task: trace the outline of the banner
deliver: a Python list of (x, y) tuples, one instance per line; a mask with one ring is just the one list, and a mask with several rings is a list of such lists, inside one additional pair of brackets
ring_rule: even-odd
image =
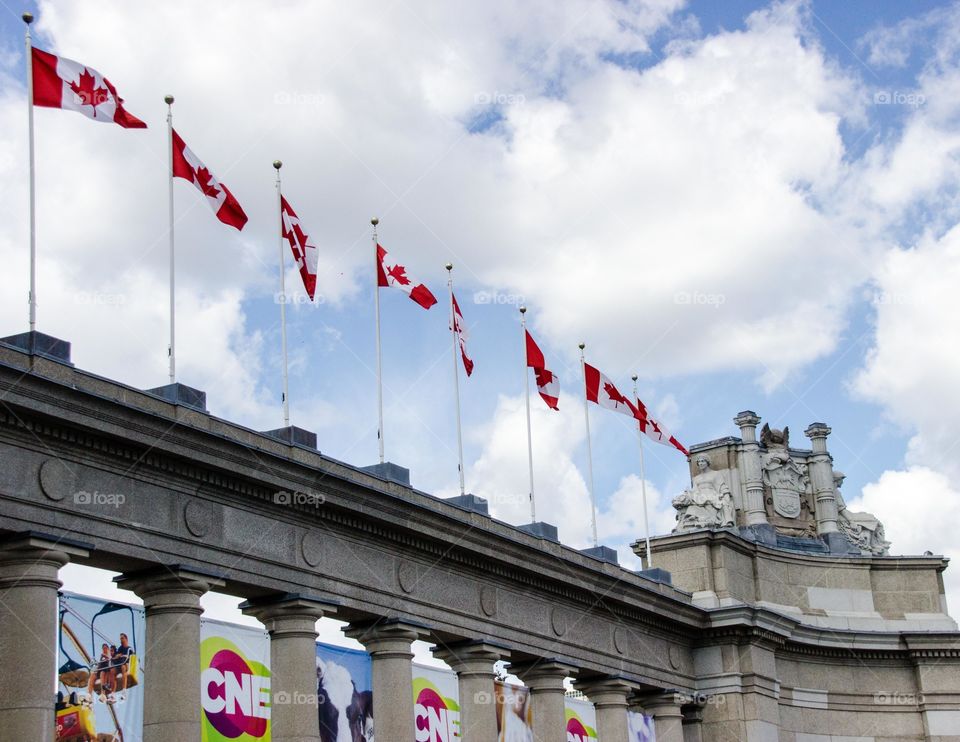
[[(55, 737), (56, 742), (83, 742), (100, 739), (139, 742), (143, 737), (143, 691), (144, 675), (140, 652), (145, 630), (144, 612), (141, 607), (95, 599), (69, 593), (61, 593), (59, 603), (59, 646)], [(7, 672), (16, 672), (16, 668), (6, 668)]]
[(566, 742), (597, 742), (595, 710), (593, 704), (586, 700), (566, 695), (565, 699)]
[[(413, 664), (413, 692), (415, 716), (415, 742), (450, 742), (461, 738), (460, 723), (459, 688), (457, 674), (453, 671)], [(495, 713), (492, 708), (489, 713)]]
[(532, 716), (529, 688), (496, 681), (494, 685), (494, 696), (497, 714), (498, 734), (498, 742), (534, 742)]
[[(266, 631), (212, 620), (202, 619), (201, 624), (201, 742), (270, 742), (271, 697), (270, 650), (269, 636)], [(298, 699), (274, 699), (274, 702), (296, 702)]]
[(655, 742), (656, 739), (654, 725), (654, 721), (652, 716), (646, 716), (640, 712), (628, 711), (628, 736), (629, 742)]
[(372, 742), (374, 738), (372, 696), (372, 670), (371, 657), (364, 651), (317, 643), (317, 696), (320, 724), (320, 742)]

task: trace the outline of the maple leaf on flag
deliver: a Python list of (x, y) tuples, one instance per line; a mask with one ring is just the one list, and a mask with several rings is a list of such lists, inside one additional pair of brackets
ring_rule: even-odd
[(604, 383), (604, 389), (610, 399), (616, 402), (626, 404), (627, 400), (612, 383)]
[(96, 77), (90, 73), (86, 67), (81, 74), (78, 82), (70, 82), (69, 87), (74, 93), (79, 103), (83, 105), (88, 105), (92, 107), (94, 117), (96, 117), (96, 108), (109, 100), (109, 90), (103, 87), (96, 86)]
[(212, 198), (218, 198), (221, 192), (219, 188), (212, 184), (213, 180), (213, 176), (206, 167), (200, 167), (196, 172), (196, 176), (201, 190), (203, 194)]
[(395, 265), (388, 268), (387, 272), (390, 276), (397, 284), (404, 285), (410, 284), (410, 280), (406, 275), (406, 270), (404, 266), (399, 265)]

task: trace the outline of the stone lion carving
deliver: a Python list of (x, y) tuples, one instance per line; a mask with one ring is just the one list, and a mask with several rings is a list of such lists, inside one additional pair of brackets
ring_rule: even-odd
[(841, 471), (834, 471), (834, 486), (838, 511), (838, 528), (853, 544), (864, 552), (879, 556), (887, 554), (891, 543), (886, 541), (883, 524), (873, 515), (869, 513), (849, 511), (840, 490), (845, 477)]
[(735, 509), (730, 489), (720, 472), (712, 469), (708, 457), (702, 454), (696, 457), (696, 465), (699, 473), (693, 478), (691, 488), (672, 500), (673, 506), (678, 510), (676, 527), (673, 532), (679, 532), (704, 528), (723, 528), (735, 525)]

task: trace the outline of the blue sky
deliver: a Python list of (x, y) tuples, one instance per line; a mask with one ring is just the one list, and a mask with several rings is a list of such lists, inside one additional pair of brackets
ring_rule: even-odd
[[(181, 381), (205, 389), (212, 412), (258, 430), (281, 425), (273, 158), (284, 160), (284, 191), (321, 251), (320, 304), (294, 306), (288, 316), (293, 423), (317, 432), (322, 452), (359, 466), (377, 458), (370, 216), (381, 217), (381, 243), (442, 300), (426, 313), (397, 291), (382, 292), (387, 458), (411, 468), (414, 485), (440, 495), (455, 495), (457, 471), (444, 263), (451, 261), (477, 372), (461, 382), (467, 489), (490, 499), (499, 518), (523, 523), (527, 462), (518, 404), (523, 382), (518, 302), (529, 305), (531, 328), (563, 386), (560, 415), (533, 398), (540, 512), (557, 521), (565, 543), (588, 545), (578, 341), (587, 342), (587, 358), (628, 391), (632, 372), (640, 375), (641, 396), (687, 445), (737, 433), (732, 417), (751, 408), (776, 427), (789, 425), (797, 447), (809, 422), (828, 422), (835, 465), (847, 474), (844, 493), (885, 519), (894, 552), (955, 549), (949, 533), (930, 524), (955, 504), (953, 434), (947, 420), (960, 406), (949, 379), (960, 359), (934, 340), (960, 328), (948, 289), (930, 283), (956, 271), (952, 232), (957, 220), (955, 75), (959, 75), (951, 30), (960, 27), (957, 5), (931, 2), (714, 2), (584, 3), (574, 0), (518, 10), (505, 3), (458, 11), (426, 3), (394, 4), (365, 26), (370, 8), (317, 9), (294, 1), (268, 14), (253, 3), (245, 14), (202, 5), (185, 31), (175, 3), (151, 10), (114, 3), (44, 3), (37, 9), (37, 45), (91, 65), (107, 75), (150, 130), (139, 132), (94, 124), (73, 113), (37, 111), (41, 329), (74, 342), (77, 365), (139, 387), (165, 383), (165, 213), (163, 93), (174, 92), (176, 129), (245, 207), (251, 221), (240, 235), (220, 225), (187, 182), (176, 182)], [(25, 330), (25, 156), (21, 9), (0, 11), (2, 166), (10, 190), (0, 248), (15, 277), (0, 309), (6, 332)], [(593, 408), (591, 419), (601, 541), (620, 547), (639, 536), (636, 437), (618, 417)], [(671, 526), (670, 500), (689, 482), (684, 458), (648, 444), (647, 473), (661, 531)], [(899, 526), (905, 496), (921, 514)], [(288, 260), (287, 286), (300, 286)]]

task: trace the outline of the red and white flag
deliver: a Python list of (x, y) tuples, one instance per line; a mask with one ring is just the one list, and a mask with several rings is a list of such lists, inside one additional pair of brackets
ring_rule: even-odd
[(406, 274), (406, 266), (390, 262), (387, 257), (387, 253), (381, 245), (377, 244), (377, 255), (378, 287), (396, 287), (408, 294), (410, 298), (424, 308), (428, 309), (437, 303), (437, 299), (425, 285), (416, 281)]
[(470, 376), (474, 367), (474, 363), (468, 355), (466, 345), (466, 341), (468, 337), (468, 333), (464, 323), (464, 319), (455, 296), (451, 294), (452, 299), (453, 317), (453, 330), (456, 334), (458, 339), (461, 355), (466, 375)]
[(33, 101), (34, 106), (58, 108), (79, 112), (96, 121), (115, 123), (125, 128), (147, 128), (145, 123), (127, 112), (113, 85), (97, 71), (75, 61), (33, 48), (32, 53)]
[(685, 455), (689, 456), (688, 450), (660, 423), (652, 417), (644, 403), (637, 398), (636, 403), (637, 416), (641, 432), (656, 442), (666, 446), (674, 447)]
[(247, 217), (236, 199), (226, 186), (218, 182), (206, 167), (185, 144), (182, 139), (174, 129), (172, 133), (173, 145), (172, 175), (190, 181), (203, 193), (212, 209), (220, 221), (239, 230), (247, 223)]
[(595, 403), (602, 407), (639, 419), (637, 409), (629, 399), (625, 397), (607, 377), (590, 365), (585, 363), (584, 367), (586, 392), (587, 400)]
[(526, 365), (534, 370), (539, 394), (550, 409), (558, 410), (559, 384), (557, 377), (546, 368), (544, 355), (528, 331), (525, 330), (526, 336)]
[(299, 270), (306, 291), (311, 300), (314, 300), (316, 284), (318, 259), (318, 250), (311, 242), (309, 237), (303, 230), (300, 220), (285, 198), (281, 194), (281, 205), (282, 237), (288, 241)]

